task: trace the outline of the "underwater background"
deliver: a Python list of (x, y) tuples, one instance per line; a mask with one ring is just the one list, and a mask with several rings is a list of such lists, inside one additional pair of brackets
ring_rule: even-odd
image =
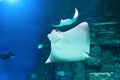
[[(0, 80), (120, 80), (120, 9), (120, 1), (118, 0), (0, 0)], [(77, 8), (79, 15), (78, 20), (74, 23), (70, 25), (58, 28), (59, 30), (64, 31), (68, 30), (74, 27), (80, 23), (84, 21), (88, 22), (89, 23), (91, 40), (90, 49), (90, 55), (94, 58), (91, 60), (81, 61), (61, 63), (55, 63), (45, 64), (45, 62), (48, 57), (50, 53), (50, 42), (47, 37), (47, 33), (48, 34), (54, 29), (56, 28), (51, 25), (52, 24), (58, 24), (61, 19), (63, 19), (72, 18), (74, 13), (75, 8)], [(37, 48), (40, 43), (43, 46), (39, 49)]]

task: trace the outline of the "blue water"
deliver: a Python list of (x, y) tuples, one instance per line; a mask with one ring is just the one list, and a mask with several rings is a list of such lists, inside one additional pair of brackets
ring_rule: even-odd
[(37, 0), (36, 1), (28, 0), (18, 0), (21, 2), (11, 3), (6, 1), (0, 2), (0, 54), (5, 54), (9, 52), (9, 51), (13, 51), (11, 52), (16, 55), (14, 56), (16, 57), (5, 60), (1, 60), (0, 58), (0, 80), (27, 80), (26, 75), (29, 74), (34, 71), (34, 70), (37, 66), (38, 62), (38, 54), (37, 45), (39, 44), (39, 40), (41, 35), (41, 29), (37, 22), (35, 21), (42, 19), (42, 15), (42, 13), (40, 13), (40, 9), (38, 5), (41, 2)]

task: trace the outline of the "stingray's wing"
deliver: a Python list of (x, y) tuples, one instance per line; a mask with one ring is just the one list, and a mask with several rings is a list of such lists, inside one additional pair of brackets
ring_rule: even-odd
[[(83, 22), (81, 23), (75, 27), (69, 30), (64, 32), (66, 34), (72, 34), (70, 33), (77, 34), (74, 32), (81, 32), (79, 31), (84, 32), (84, 35), (85, 33), (87, 35), (88, 34), (89, 37), (90, 32), (89, 34), (89, 27), (87, 22)], [(86, 33), (85, 32), (88, 32)]]
[(66, 35), (66, 38), (75, 42), (77, 40), (78, 41), (82, 41), (80, 40), (84, 41), (88, 41), (89, 44), (90, 42), (90, 34), (89, 27), (87, 22), (83, 22), (81, 23), (75, 27), (67, 31), (63, 32), (64, 35)]

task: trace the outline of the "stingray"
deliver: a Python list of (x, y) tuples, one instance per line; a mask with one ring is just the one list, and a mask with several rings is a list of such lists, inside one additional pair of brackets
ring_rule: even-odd
[(73, 28), (67, 31), (63, 32), (60, 31), (56, 29), (52, 30), (50, 34), (48, 34), (48, 37), (51, 43), (51, 52), (47, 60), (46, 59), (46, 63), (57, 62), (66, 62), (75, 61), (86, 60), (84, 59), (89, 58), (90, 46), (90, 34), (88, 24), (87, 22), (83, 22)]
[(76, 23), (77, 18), (78, 20), (78, 14), (79, 16), (78, 11), (75, 7), (75, 13), (73, 18), (71, 19), (63, 19), (65, 20), (61, 19), (60, 24), (56, 25), (51, 25), (55, 27), (60, 27), (73, 24), (75, 21)]

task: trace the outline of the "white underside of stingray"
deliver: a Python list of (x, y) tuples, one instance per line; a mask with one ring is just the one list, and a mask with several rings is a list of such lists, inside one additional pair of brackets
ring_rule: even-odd
[(77, 61), (84, 60), (84, 59), (89, 57), (89, 55), (88, 55), (90, 51), (90, 34), (88, 24), (87, 22), (82, 22), (84, 23), (81, 23), (75, 27), (67, 31), (63, 32), (62, 32), (58, 30), (52, 30), (52, 31), (49, 35), (48, 33), (48, 37), (51, 43), (51, 51), (50, 55), (47, 60), (46, 63), (55, 62), (62, 62)]
[(63, 19), (65, 20), (61, 19), (60, 24), (56, 25), (52, 25), (55, 27), (60, 27), (73, 24), (78, 18), (78, 14), (79, 16), (78, 11), (75, 7), (75, 13), (73, 18), (71, 19)]

